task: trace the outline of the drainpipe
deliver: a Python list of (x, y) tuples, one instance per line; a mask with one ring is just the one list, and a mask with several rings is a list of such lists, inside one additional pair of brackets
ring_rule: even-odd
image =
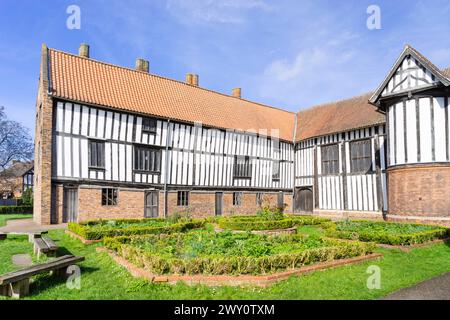
[(171, 140), (171, 135), (172, 131), (170, 129), (170, 118), (167, 122), (167, 130), (166, 143), (165, 152), (166, 150), (165, 157), (165, 165), (166, 171), (165, 169), (164, 186), (164, 218), (168, 218), (168, 196), (167, 185), (169, 169), (169, 143)]

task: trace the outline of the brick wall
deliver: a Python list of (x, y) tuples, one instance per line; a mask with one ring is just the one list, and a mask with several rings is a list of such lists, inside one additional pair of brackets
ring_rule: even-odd
[(34, 186), (34, 219), (37, 223), (46, 225), (51, 223), (52, 199), (52, 186), (51, 182), (52, 172), (52, 136), (53, 114), (53, 103), (52, 99), (48, 94), (48, 79), (47, 56), (47, 47), (43, 45), (42, 50), (41, 67), (38, 94), (36, 109), (37, 107), (35, 133), (35, 153)]
[(388, 214), (393, 215), (428, 217), (450, 217), (450, 166), (433, 164), (435, 165), (413, 166), (398, 168), (391, 168), (388, 172), (389, 208)]
[[(177, 206), (177, 191), (170, 191), (168, 194), (168, 209), (169, 215), (177, 214), (200, 218), (201, 217), (215, 216), (215, 192), (208, 192), (190, 191), (189, 206)], [(255, 215), (260, 208), (257, 204), (256, 199), (256, 192), (243, 192), (241, 205), (237, 206), (233, 206), (233, 192), (223, 192), (223, 216), (238, 215)], [(265, 200), (272, 206), (276, 206), (278, 201), (278, 193), (274, 192), (275, 193), (263, 193)], [(292, 194), (284, 194), (284, 201), (287, 206), (286, 208), (286, 212), (291, 212), (292, 200)], [(160, 198), (163, 199), (163, 193)]]
[(62, 185), (55, 185), (53, 186), (54, 200), (54, 208), (56, 217), (56, 221), (53, 222), (56, 223), (63, 223), (63, 205), (64, 205), (63, 201), (64, 192), (63, 194), (64, 189)]
[(89, 220), (102, 219), (135, 218), (139, 219), (144, 217), (144, 199), (145, 191), (143, 190), (119, 189), (118, 198), (118, 204), (114, 206), (102, 206), (101, 199), (102, 201), (102, 189), (94, 187), (80, 187), (78, 193), (78, 222)]

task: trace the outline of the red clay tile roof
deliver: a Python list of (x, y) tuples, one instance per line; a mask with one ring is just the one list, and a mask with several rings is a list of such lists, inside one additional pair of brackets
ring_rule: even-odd
[(290, 112), (222, 94), (162, 77), (85, 58), (55, 50), (48, 49), (51, 88), (53, 96), (83, 103), (115, 108), (128, 111), (187, 122), (201, 122), (205, 125), (218, 128), (244, 130), (252, 129), (257, 131), (264, 130), (279, 129), (280, 139), (292, 141), (293, 137), (295, 118), (295, 113)]
[(368, 101), (372, 94), (371, 92), (357, 97), (321, 105), (298, 112), (296, 139), (298, 141), (305, 140), (310, 138), (349, 130), (353, 129), (366, 127), (378, 124), (385, 123), (385, 116), (377, 111), (375, 106), (371, 105)]

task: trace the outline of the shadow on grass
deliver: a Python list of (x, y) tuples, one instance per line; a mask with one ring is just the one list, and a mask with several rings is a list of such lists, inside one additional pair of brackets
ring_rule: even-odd
[[(41, 274), (35, 277), (33, 282), (30, 285), (30, 291), (29, 298), (40, 294), (52, 288), (66, 283), (70, 275), (66, 276), (60, 276), (49, 272), (44, 274)], [(99, 270), (99, 268), (91, 267), (80, 267), (81, 275), (90, 273), (95, 272)]]
[(57, 257), (63, 256), (66, 255), (73, 255), (67, 248), (63, 247), (59, 247), (57, 251)]
[[(58, 286), (67, 282), (67, 279), (72, 275), (68, 274), (64, 276), (59, 275), (54, 272), (49, 271), (35, 276), (30, 286), (30, 291), (29, 298), (40, 294), (53, 287)], [(100, 270), (100, 268), (94, 267), (80, 266), (81, 275), (86, 274), (92, 273)], [(59, 247), (57, 251), (56, 258), (61, 257), (67, 255), (75, 255), (65, 247)], [(49, 262), (49, 260), (45, 262)]]
[(450, 237), (446, 239), (445, 238), (444, 242), (446, 246), (450, 247)]

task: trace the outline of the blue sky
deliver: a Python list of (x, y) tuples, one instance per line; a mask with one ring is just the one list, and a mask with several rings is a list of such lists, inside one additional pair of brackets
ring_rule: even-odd
[[(228, 94), (233, 87), (243, 87), (243, 98), (294, 111), (322, 103), (357, 95), (374, 90), (386, 74), (406, 43), (410, 43), (440, 67), (450, 67), (450, 2), (442, 0), (415, 1), (409, 0), (384, 1), (346, 0), (276, 0), (134, 0), (124, 1), (104, 0), (70, 1), (60, 0), (0, 0), (0, 104), (6, 107), (9, 117), (20, 121), (33, 130), (40, 48), (42, 42), (53, 48), (75, 53), (81, 41), (91, 44), (91, 58), (133, 68), (136, 57), (149, 58), (151, 72), (183, 81), (185, 73), (192, 72), (200, 75), (200, 86)], [(366, 26), (367, 6), (377, 4), (381, 10), (382, 30), (369, 30)], [(81, 8), (81, 30), (70, 30), (66, 28), (67, 7), (74, 4)]]

